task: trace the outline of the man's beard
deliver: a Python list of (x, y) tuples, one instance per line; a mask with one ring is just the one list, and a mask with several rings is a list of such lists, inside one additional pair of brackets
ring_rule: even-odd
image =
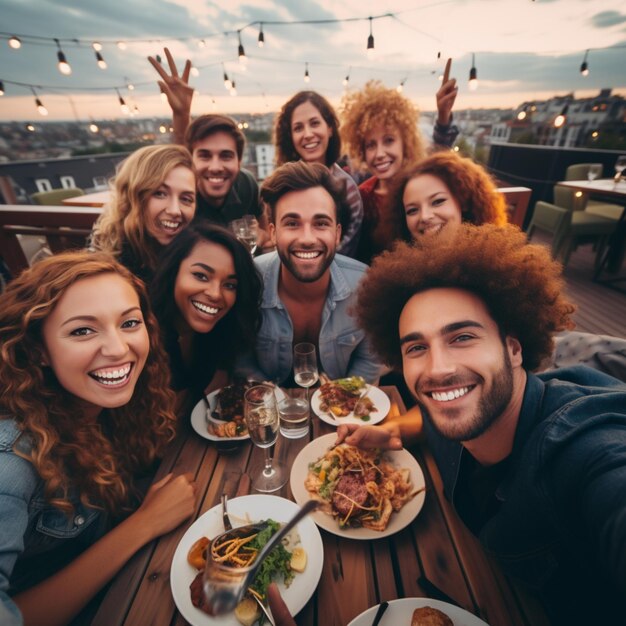
[[(471, 418), (462, 420), (445, 418), (439, 421), (434, 419), (425, 404), (416, 398), (417, 403), (421, 410), (424, 418), (428, 420), (435, 430), (443, 437), (449, 440), (461, 442), (475, 439), (484, 433), (503, 413), (510, 401), (513, 393), (513, 370), (509, 356), (504, 348), (503, 353), (503, 366), (494, 377), (491, 389), (483, 394), (479, 401), (476, 413)], [(451, 386), (457, 384), (450, 378), (444, 381), (440, 381), (441, 386)], [(445, 412), (445, 406), (441, 412)]]
[(314, 282), (320, 279), (333, 261), (334, 255), (329, 253), (328, 248), (324, 245), (318, 267), (313, 273), (309, 272), (302, 272), (296, 264), (289, 249), (286, 253), (279, 248), (277, 248), (279, 258), (287, 270), (299, 281), (305, 283), (309, 283)]

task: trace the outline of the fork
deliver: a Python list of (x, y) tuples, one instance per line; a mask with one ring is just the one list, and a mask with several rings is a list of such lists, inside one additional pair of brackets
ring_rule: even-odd
[(275, 623), (273, 617), (269, 611), (265, 606), (261, 600), (253, 593), (249, 594), (253, 597), (264, 614), (266, 619), (268, 620), (271, 626), (275, 626)]
[(228, 514), (227, 507), (227, 496), (224, 492), (221, 496), (222, 514), (224, 529), (226, 531), (232, 530), (233, 527)]

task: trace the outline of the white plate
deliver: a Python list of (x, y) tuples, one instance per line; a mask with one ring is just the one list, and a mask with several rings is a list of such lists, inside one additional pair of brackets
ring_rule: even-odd
[[(425, 501), (425, 490), (416, 495), (398, 511), (392, 513), (388, 526), (383, 532), (365, 528), (354, 528), (342, 529), (336, 519), (320, 511), (314, 512), (310, 516), (317, 525), (329, 532), (344, 538), (364, 540), (378, 539), (392, 535), (400, 531), (413, 521), (420, 511)], [(309, 469), (309, 463), (315, 462), (325, 454), (329, 447), (333, 445), (336, 439), (336, 434), (332, 433), (314, 440), (301, 450), (293, 463), (290, 478), (290, 485), (295, 501), (301, 506), (310, 499), (310, 495), (305, 486), (305, 482)], [(387, 451), (383, 454), (396, 468), (408, 468), (410, 472), (410, 479), (414, 490), (420, 489), (426, 485), (423, 473), (416, 459), (407, 451), (403, 449), (396, 451)]]
[[(427, 598), (405, 598), (391, 601), (378, 626), (395, 626), (401, 624), (409, 626), (413, 612), (416, 608), (428, 606), (444, 612), (453, 622), (455, 626), (489, 626), (487, 623), (466, 610), (445, 602)], [(351, 621), (347, 626), (371, 626), (374, 617), (378, 608), (378, 604), (365, 611)]]
[(311, 397), (311, 406), (316, 415), (323, 421), (332, 426), (337, 427), (342, 424), (374, 425), (385, 419), (390, 409), (390, 401), (388, 396), (380, 389), (371, 385), (367, 384), (367, 396), (373, 403), (377, 411), (370, 413), (370, 419), (366, 421), (354, 416), (352, 412), (344, 417), (336, 417), (322, 410), (320, 406), (321, 400), (321, 393), (318, 388)]
[[(189, 587), (198, 573), (187, 561), (187, 554), (194, 542), (204, 535), (211, 538), (224, 531), (221, 505), (216, 505), (195, 521), (181, 539), (173, 557), (170, 574), (171, 591), (177, 608), (184, 618), (193, 626), (240, 626), (233, 613), (219, 618), (213, 618), (192, 605)], [(298, 523), (297, 527), (302, 547), (306, 550), (308, 559), (305, 571), (296, 575), (289, 588), (285, 588), (282, 582), (278, 584), (282, 596), (293, 616), (305, 606), (317, 587), (323, 567), (323, 545), (319, 531), (309, 516)], [(237, 518), (257, 521), (270, 518), (280, 522), (288, 522), (300, 508), (293, 502), (276, 496), (255, 494), (239, 497), (228, 501), (228, 510), (232, 517), (234, 527), (244, 523), (236, 523)]]
[[(211, 441), (241, 441), (250, 439), (249, 434), (233, 437), (219, 437), (208, 431), (208, 416), (216, 410), (217, 402), (217, 395), (220, 390), (215, 390), (209, 394), (206, 398), (201, 399), (195, 406), (191, 414), (191, 424), (196, 433), (202, 437)], [(285, 396), (283, 391), (277, 386), (275, 392), (277, 404), (283, 400)], [(214, 418), (210, 418), (215, 422), (220, 422)]]

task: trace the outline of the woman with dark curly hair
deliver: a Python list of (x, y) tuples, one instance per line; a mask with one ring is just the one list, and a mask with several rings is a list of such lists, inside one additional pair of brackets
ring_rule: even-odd
[(165, 250), (150, 289), (152, 304), (160, 326), (166, 350), (169, 356), (173, 388), (178, 391), (185, 391), (180, 398), (181, 405), (201, 397), (210, 390), (219, 388), (226, 384), (236, 357), (253, 347), (260, 322), (260, 304), (262, 284), (248, 249), (231, 233), (220, 226), (203, 221), (186, 228)]
[(437, 153), (421, 161), (407, 172), (401, 180), (394, 204), (401, 212), (403, 237), (406, 241), (417, 240), (426, 234), (436, 233), (448, 225), (458, 225), (463, 222), (479, 225), (490, 223), (501, 226), (507, 223), (506, 201), (488, 173), (471, 159), (462, 157), (453, 151)]
[(95, 225), (90, 244), (93, 249), (109, 252), (136, 275), (148, 282), (154, 273), (161, 250), (172, 241), (175, 236), (190, 223), (194, 216), (196, 207), (196, 195), (195, 176), (190, 153), (183, 146), (171, 145), (141, 147), (121, 163), (113, 182), (112, 198)]
[(350, 209), (342, 226), (342, 237), (336, 252), (349, 256), (355, 256), (363, 215), (363, 206), (357, 185), (350, 175), (338, 165), (337, 161), (341, 155), (341, 140), (337, 115), (328, 101), (321, 95), (313, 91), (300, 91), (284, 104), (276, 119), (274, 133), (274, 140), (276, 148), (276, 162), (278, 166), (288, 162), (302, 160), (309, 163), (319, 163), (328, 167), (333, 177), (345, 185), (347, 202)]
[(175, 433), (174, 401), (156, 325), (142, 282), (104, 253), (71, 252), (47, 258), (15, 278), (0, 297), (0, 595), (2, 624), (59, 624), (69, 622), (142, 545), (180, 525), (194, 510), (194, 489), (187, 476), (167, 476), (151, 488), (140, 505), (134, 480), (151, 468)]
[[(363, 200), (364, 217), (357, 258), (369, 265), (375, 255), (390, 248), (395, 240), (401, 237), (402, 220), (398, 219), (393, 200), (393, 189), (407, 164), (420, 160), (426, 155), (426, 149), (418, 127), (419, 111), (411, 101), (394, 89), (388, 88), (378, 81), (369, 81), (362, 90), (349, 93), (342, 100), (342, 137), (354, 166), (358, 168), (366, 166), (373, 176), (358, 186)], [(457, 94), (456, 80), (445, 80), (437, 94), (438, 119), (434, 131), (434, 143), (444, 146), (450, 146), (459, 132), (452, 124), (452, 107)]]

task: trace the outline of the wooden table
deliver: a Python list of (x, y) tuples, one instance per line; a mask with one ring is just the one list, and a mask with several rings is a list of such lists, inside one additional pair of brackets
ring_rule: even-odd
[(607, 270), (613, 273), (617, 272), (622, 264), (626, 242), (626, 179), (616, 184), (613, 179), (600, 179), (592, 181), (582, 180), (578, 181), (561, 181), (556, 184), (582, 192), (584, 199), (591, 196), (621, 205), (623, 209), (609, 243), (601, 260), (594, 273), (594, 281), (610, 286), (621, 291), (625, 291), (617, 287), (615, 283), (626, 281), (626, 277), (602, 278), (602, 274)]
[[(341, 538), (321, 530), (324, 547), (324, 564), (320, 584), (311, 599), (295, 619), (298, 625), (344, 626), (366, 609), (382, 601), (405, 597), (428, 597), (417, 581), (422, 574), (466, 609), (476, 614), (492, 626), (548, 626), (549, 622), (534, 599), (510, 584), (459, 520), (443, 496), (441, 480), (433, 459), (425, 445), (412, 450), (424, 471), (427, 487), (425, 504), (417, 518), (404, 530), (388, 538), (370, 541), (356, 541)], [(218, 504), (222, 491), (231, 496), (249, 493), (248, 468), (261, 463), (262, 451), (245, 442), (235, 453), (219, 455), (215, 445), (185, 427), (164, 458), (155, 481), (168, 472), (192, 472), (196, 477), (199, 496), (196, 515), (178, 529), (147, 546), (134, 556), (111, 584), (92, 622), (92, 626), (184, 626), (186, 622), (176, 609), (170, 590), (169, 573), (173, 554), (179, 541), (196, 517)], [(310, 440), (311, 436), (296, 440), (278, 439), (275, 456), (290, 467), (298, 453)], [(313, 416), (312, 435), (319, 436), (335, 430)], [(404, 413), (404, 406), (396, 387), (382, 388)], [(292, 498), (287, 484), (277, 495)]]
[(111, 199), (111, 192), (109, 189), (100, 191), (73, 197), (62, 200), (62, 204), (67, 206), (88, 207), (102, 207)]

